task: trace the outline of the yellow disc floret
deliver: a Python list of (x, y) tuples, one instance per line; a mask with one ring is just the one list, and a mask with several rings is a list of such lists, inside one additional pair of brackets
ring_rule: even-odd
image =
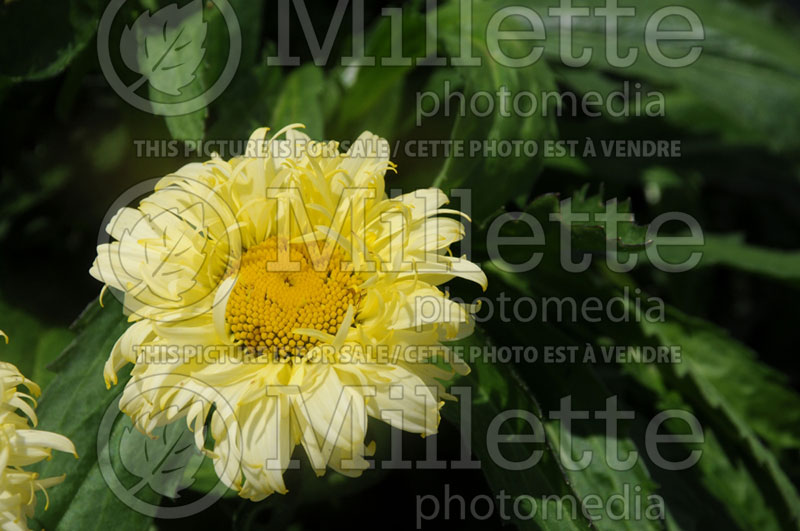
[(270, 354), (282, 357), (300, 356), (319, 343), (318, 339), (293, 332), (298, 329), (311, 329), (334, 335), (342, 324), (349, 305), (357, 309), (361, 298), (360, 277), (347, 267), (346, 257), (339, 247), (325, 254), (323, 246), (316, 246), (318, 250), (313, 260), (306, 244), (290, 244), (273, 237), (247, 250), (242, 257), (237, 279), (226, 308), (226, 320), (235, 338), (249, 354), (261, 355)]

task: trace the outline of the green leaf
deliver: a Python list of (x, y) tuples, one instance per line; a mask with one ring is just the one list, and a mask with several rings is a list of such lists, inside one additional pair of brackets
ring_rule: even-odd
[[(73, 529), (94, 529), (101, 530), (110, 528), (134, 531), (146, 528), (151, 518), (125, 505), (109, 487), (96, 461), (89, 470), (87, 475), (80, 481), (68, 475), (66, 481), (47, 492), (51, 496), (62, 491), (70, 491), (70, 499), (62, 515), (55, 521), (47, 511), (38, 514), (38, 520), (50, 529), (67, 531)], [(138, 478), (124, 467), (112, 462), (113, 474), (126, 486), (131, 485), (130, 495), (153, 505), (157, 505), (161, 496), (152, 492), (139, 492)], [(128, 417), (120, 413), (113, 426), (107, 443), (111, 449), (121, 448), (120, 438), (134, 429)], [(142, 458), (143, 440), (148, 438), (138, 432), (134, 432), (140, 443), (125, 449), (132, 454), (127, 459)], [(91, 432), (97, 435), (97, 426)], [(81, 461), (89, 456), (81, 455)]]
[(702, 256), (696, 267), (709, 267), (718, 265), (733, 268), (798, 285), (800, 278), (800, 251), (788, 251), (761, 247), (746, 244), (742, 234), (713, 234), (705, 233), (703, 245), (672, 245), (659, 247), (658, 251), (660, 258), (670, 263), (683, 263), (689, 260), (690, 256), (694, 253), (701, 252)]
[[(512, 216), (502, 223), (496, 236), (503, 238), (531, 238), (533, 234), (531, 227), (524, 217), (534, 218), (544, 230), (544, 242), (540, 245), (503, 245), (500, 254), (502, 259), (511, 264), (520, 264), (531, 258), (534, 253), (541, 253), (543, 266), (538, 266), (539, 275), (544, 267), (558, 275), (561, 269), (559, 262), (562, 241), (569, 237), (572, 251), (597, 254), (592, 260), (603, 260), (603, 255), (610, 256), (617, 254), (620, 261), (626, 261), (628, 253), (641, 249), (647, 244), (646, 236), (647, 227), (636, 224), (632, 213), (630, 199), (620, 202), (615, 199), (604, 201), (602, 188), (597, 194), (588, 196), (588, 184), (568, 198), (562, 199), (554, 194), (545, 194), (535, 198), (521, 211), (507, 213), (503, 207), (477, 225), (476, 250), (482, 254), (487, 251), (482, 247), (490, 238), (488, 231), (494, 221), (503, 214)], [(603, 219), (607, 209), (621, 218), (615, 225)], [(571, 280), (576, 281), (581, 280), (572, 275)]]
[[(519, 363), (515, 368), (535, 396), (537, 414), (543, 421), (548, 443), (555, 456), (566, 456), (567, 448), (572, 448), (573, 458), (589, 451), (592, 457), (587, 467), (576, 471), (561, 466), (563, 476), (575, 498), (582, 504), (591, 496), (598, 496), (603, 507), (599, 510), (594, 506), (585, 509), (594, 527), (601, 529), (661, 529), (661, 520), (657, 518), (625, 519), (617, 521), (606, 508), (621, 496), (630, 497), (630, 492), (638, 492), (641, 497), (643, 515), (650, 506), (654, 515), (666, 516), (652, 496), (658, 494), (657, 487), (641, 457), (646, 452), (629, 433), (630, 423), (621, 423), (616, 438), (620, 459), (625, 459), (631, 451), (638, 451), (639, 456), (633, 466), (626, 470), (617, 470), (608, 465), (609, 461), (605, 420), (598, 419), (594, 414), (607, 408), (607, 400), (615, 396), (598, 377), (597, 372), (579, 359), (574, 363)], [(578, 338), (571, 337), (549, 324), (524, 327), (509, 325), (492, 335), (502, 345), (511, 346), (536, 347), (541, 356), (544, 347), (582, 346)], [(590, 420), (580, 420), (573, 423), (569, 430), (562, 429), (560, 422), (544, 413), (559, 410), (562, 406), (561, 400), (567, 397), (571, 400), (571, 410), (587, 412)], [(520, 293), (491, 276), (490, 290), (500, 290), (514, 300), (523, 295), (533, 296), (522, 277), (516, 276), (520, 283), (517, 287), (524, 290)], [(486, 366), (514, 372), (506, 364), (490, 365)], [(617, 410), (631, 410), (626, 404), (616, 403)], [(488, 294), (492, 300), (497, 300), (493, 291)], [(513, 380), (504, 378), (505, 386)], [(482, 366), (478, 372), (486, 370)]]
[(282, 91), (277, 100), (272, 118), (272, 128), (277, 129), (293, 123), (302, 123), (306, 125), (305, 133), (315, 140), (324, 140), (324, 120), (321, 99), (324, 80), (322, 69), (310, 63), (293, 70), (286, 78)]
[[(658, 370), (669, 376), (667, 388), (680, 393), (669, 402), (646, 397), (646, 407), (637, 407), (637, 415), (651, 415), (670, 404), (678, 408), (685, 401), (699, 414), (709, 443), (701, 446), (706, 460), (698, 469), (691, 469), (684, 474), (662, 473), (658, 467), (650, 468), (667, 503), (667, 516), (671, 527), (691, 528), (699, 521), (715, 522), (721, 517), (716, 506), (722, 505), (737, 526), (755, 522), (774, 527), (776, 522), (789, 527), (796, 521), (797, 493), (773, 454), (760, 441), (759, 436), (769, 439), (771, 446), (794, 445), (798, 411), (797, 396), (784, 385), (785, 379), (775, 371), (757, 363), (752, 353), (712, 326), (670, 310), (665, 321), (640, 319), (630, 324), (618, 323), (585, 324), (581, 322), (534, 320), (523, 329), (512, 324), (493, 324), (493, 337), (501, 337), (509, 344), (538, 346), (609, 342), (618, 345), (652, 345), (653, 338), (661, 345), (681, 347), (681, 363), (655, 365)], [(545, 267), (526, 277), (500, 272), (490, 264), (484, 266), (490, 278), (489, 298), (496, 301), (498, 291), (513, 300), (523, 296), (534, 297), (537, 301), (554, 294), (582, 300), (592, 296), (604, 301), (614, 294), (620, 295), (613, 284), (626, 285), (633, 291), (634, 285), (622, 275), (611, 276), (595, 275), (592, 270), (580, 275), (556, 274), (546, 261)], [(527, 364), (520, 368), (545, 409), (554, 406), (553, 400), (570, 393), (583, 405), (574, 409), (593, 410), (602, 398), (591, 398), (592, 393), (604, 394), (587, 373), (607, 376), (614, 366), (593, 370), (581, 364)], [(746, 514), (735, 504), (754, 489), (759, 493), (753, 497), (753, 511)], [(573, 437), (591, 442), (592, 434), (573, 430)], [(731, 493), (734, 479), (751, 482)], [(589, 475), (573, 481), (578, 484), (591, 480)], [(652, 338), (641, 336), (638, 327), (645, 329)], [(620, 388), (629, 393), (634, 386), (622, 384)], [(724, 485), (717, 484), (723, 476), (729, 482)]]
[(2, 315), (2, 330), (10, 337), (8, 345), (0, 337), (0, 360), (9, 362), (17, 366), (24, 375), (37, 383), (42, 389), (46, 388), (55, 375), (47, 367), (72, 340), (75, 334), (69, 330), (57, 327), (49, 328), (34, 317), (23, 311), (14, 308), (0, 298), (0, 315)]
[[(613, 237), (618, 247), (629, 250), (642, 247), (647, 244), (646, 238), (647, 226), (636, 225), (630, 199), (620, 202), (615, 199), (604, 201), (602, 186), (597, 194), (588, 197), (589, 184), (574, 193), (571, 199), (571, 208), (573, 213), (589, 214), (589, 219), (585, 221), (573, 221), (572, 235), (577, 238), (576, 247), (588, 249), (597, 246), (599, 251), (607, 248), (605, 242), (598, 246), (594, 241), (607, 240)], [(597, 216), (605, 214), (607, 210), (623, 215), (624, 220), (617, 223), (615, 229)]]
[[(472, 390), (471, 403), (467, 406), (470, 410), (472, 446), (475, 457), (481, 461), (481, 468), (492, 490), (498, 494), (502, 491), (513, 500), (523, 496), (532, 496), (537, 505), (533, 519), (523, 520), (517, 519), (515, 514), (510, 515), (519, 529), (585, 529), (592, 526), (579, 509), (575, 520), (570, 517), (573, 508), (570, 499), (578, 499), (577, 494), (565, 472), (561, 469), (551, 443), (542, 444), (518, 441), (502, 445), (501, 451), (504, 458), (512, 462), (521, 462), (531, 457), (534, 452), (541, 452), (541, 460), (531, 468), (521, 471), (510, 471), (495, 463), (489, 450), (486, 436), (494, 419), (505, 411), (517, 409), (533, 413), (543, 424), (542, 412), (534, 395), (510, 365), (502, 364), (491, 364), (479, 361), (471, 364), (472, 372), (456, 381), (453, 386), (469, 386)], [(462, 348), (491, 346), (490, 342), (479, 329), (472, 336), (453, 344)], [(461, 423), (461, 410), (464, 404), (445, 404), (441, 411), (444, 418), (458, 427)], [(519, 419), (516, 423), (510, 421), (503, 424), (502, 433), (507, 435), (510, 425), (512, 434), (530, 433), (532, 429)], [(533, 507), (520, 503), (520, 514), (533, 512)], [(553, 516), (559, 514), (569, 515), (560, 519)], [(460, 401), (469, 400), (462, 395)], [(562, 506), (562, 499), (568, 500)]]
[(795, 428), (800, 424), (800, 396), (789, 387), (786, 376), (758, 361), (756, 353), (734, 339), (725, 331), (703, 320), (691, 317), (670, 308), (665, 323), (642, 323), (645, 332), (656, 337), (665, 345), (681, 345), (684, 362), (675, 366), (677, 377), (692, 377), (704, 385), (701, 391), (709, 398), (713, 399), (711, 405), (731, 414), (737, 419), (736, 423), (748, 426), (747, 435), (752, 430), (776, 449), (800, 448), (800, 436)]
[[(73, 529), (92, 530), (115, 529), (135, 531), (146, 529), (151, 519), (123, 505), (108, 488), (98, 468), (92, 467), (77, 489), (71, 492), (70, 502), (58, 521), (54, 521), (48, 514), (49, 510), (39, 514), (37, 520), (48, 529), (65, 531)], [(49, 495), (61, 489), (70, 489), (69, 484), (63, 484), (48, 490)]]
[(210, 107), (212, 115), (215, 119), (209, 129), (209, 137), (217, 139), (247, 139), (255, 129), (269, 125), (274, 106), (281, 89), (282, 76), (280, 67), (268, 66), (265, 62), (253, 66), (248, 70), (240, 70), (230, 85), (217, 100), (213, 101)]
[[(529, 116), (498, 108), (484, 117), (471, 113), (456, 118), (451, 135), (452, 140), (463, 143), (466, 154), (458, 156), (455, 152), (447, 160), (434, 181), (434, 186), (443, 188), (446, 192), (455, 188), (470, 188), (474, 197), (481, 197), (480, 201), (473, 201), (474, 217), (479, 219), (510, 200), (526, 200), (536, 177), (542, 168), (542, 141), (554, 136), (556, 126), (551, 112), (546, 119), (540, 106)], [(527, 91), (538, 94), (556, 89), (554, 77), (544, 60), (525, 68), (506, 67), (496, 62), (490, 53), (485, 37), (485, 30), (489, 20), (495, 11), (495, 5), (480, 3), (473, 6), (473, 33), (468, 36), (473, 56), (481, 61), (481, 66), (460, 66), (456, 68), (464, 80), (463, 97), (469, 102), (480, 93), (495, 94), (503, 88), (511, 94)], [(450, 3), (429, 16), (438, 16), (440, 27), (439, 36), (448, 54), (454, 57), (461, 54), (461, 14), (459, 3)], [(531, 157), (521, 154), (510, 156), (502, 154), (501, 142), (536, 142), (537, 148), (536, 155)], [(529, 46), (524, 41), (508, 41), (508, 55), (517, 57), (527, 55)], [(509, 18), (508, 30), (518, 29), (519, 20)]]
[[(673, 524), (682, 529), (709, 527), (740, 527), (746, 529), (780, 529), (779, 522), (766, 495), (759, 488), (757, 478), (746, 462), (747, 457), (727, 443), (707, 424), (703, 429), (704, 439), (702, 444), (680, 450), (682, 456), (687, 455), (689, 450), (702, 450), (702, 457), (693, 468), (682, 471), (660, 471), (657, 467), (653, 468), (656, 478), (663, 486), (662, 492), (674, 518)], [(635, 389), (635, 383), (641, 384), (642, 389), (635, 393), (643, 397), (643, 406), (662, 411), (678, 409), (697, 415), (697, 413), (678, 391), (671, 387), (655, 364), (631, 363), (621, 367), (623, 373), (632, 377), (635, 382), (626, 380), (620, 383), (626, 390)], [(672, 434), (681, 434), (685, 428), (668, 421), (661, 425)]]
[[(180, 484), (188, 486), (191, 489), (205, 494), (215, 489), (222, 489), (222, 485), (213, 465), (213, 462), (202, 455), (193, 454), (190, 460), (185, 467), (185, 472)], [(227, 488), (221, 496), (227, 498), (237, 498), (237, 491)]]
[[(242, 40), (242, 53), (239, 65), (239, 69), (246, 69), (252, 67), (260, 61), (259, 53), (262, 49), (261, 42), (262, 22), (265, 3), (246, 0), (231, 0), (231, 4), (234, 9), (240, 28)], [(225, 46), (225, 54), (229, 50)], [(224, 64), (223, 60), (220, 64)]]
[[(391, 57), (392, 28), (389, 18), (381, 17), (368, 34), (366, 41), (366, 57), (375, 57), (375, 66), (351, 65), (333, 71), (333, 76), (341, 86), (342, 95), (331, 126), (335, 133), (345, 138), (358, 135), (362, 130), (369, 130), (381, 136), (397, 138), (404, 130), (398, 123), (402, 105), (411, 103), (403, 99), (404, 88), (408, 78), (414, 70), (413, 59), (408, 64), (387, 66), (381, 65)], [(402, 22), (403, 57), (419, 57), (424, 55), (424, 16), (412, 10), (404, 10)]]
[(775, 457), (761, 441), (759, 435), (775, 448), (798, 448), (797, 430), (800, 397), (785, 386), (785, 378), (772, 369), (757, 363), (753, 353), (714, 326), (671, 309), (666, 323), (643, 323), (643, 329), (656, 337), (664, 345), (681, 345), (682, 363), (669, 366), (678, 381), (691, 383), (692, 395), (698, 399), (698, 407), (703, 407), (723, 426), (728, 428), (742, 447), (748, 451), (757, 466), (763, 473), (765, 482), (779, 504), (783, 523), (800, 522), (800, 496)]
[[(43, 393), (37, 409), (40, 429), (59, 433), (72, 439), (80, 458), (76, 460), (70, 455), (57, 455), (52, 460), (39, 463), (34, 468), (43, 477), (66, 475), (65, 482), (48, 490), (50, 501), (48, 510), (37, 514), (38, 522), (47, 529), (141, 529), (147, 526), (149, 518), (129, 508), (119, 500), (107, 486), (99, 469), (97, 460), (98, 428), (105, 412), (113, 403), (121, 388), (107, 391), (103, 379), (103, 366), (115, 342), (128, 326), (120, 304), (112, 297), (106, 297), (106, 308), (101, 308), (96, 301), (91, 303), (71, 328), (77, 337), (51, 366), (59, 374)], [(124, 422), (125, 417), (121, 413), (117, 421)], [(121, 378), (120, 386), (128, 379)]]
[[(616, 68), (609, 65), (605, 53), (605, 19), (593, 12), (573, 28), (573, 48), (576, 52), (584, 48), (592, 49), (592, 58), (586, 67), (630, 78), (641, 78), (666, 89), (677, 88), (685, 95), (693, 95), (697, 102), (696, 108), (706, 107), (722, 118), (709, 123), (722, 134), (732, 123), (745, 133), (736, 135), (781, 150), (787, 150), (800, 145), (800, 115), (787, 115), (786, 110), (800, 107), (800, 62), (795, 35), (797, 31), (797, 22), (785, 21), (791, 29), (784, 29), (770, 19), (768, 11), (734, 2), (719, 2), (712, 0), (648, 0), (636, 4), (635, 15), (618, 18), (618, 48), (623, 55), (630, 49), (635, 49), (638, 56), (631, 66)], [(658, 44), (664, 55), (673, 58), (685, 57), (692, 46), (702, 45), (702, 52), (697, 61), (687, 67), (671, 68), (661, 65), (648, 54), (642, 37), (648, 20), (659, 9), (674, 6), (686, 7), (698, 16), (704, 29), (704, 39), (700, 42), (688, 40), (663, 41)], [(559, 52), (560, 19), (546, 15), (549, 7), (557, 7), (559, 3), (552, 0), (538, 0), (529, 4), (543, 17), (547, 33), (546, 52), (549, 61), (561, 63)], [(686, 20), (676, 17), (667, 17), (661, 22), (660, 29), (689, 29)], [(669, 121), (673, 117), (682, 125), (688, 120), (698, 121), (698, 117), (668, 110), (665, 116)], [(589, 2), (592, 6), (605, 5), (600, 0)], [(515, 2), (497, 2), (494, 8)]]
[[(208, 102), (210, 119), (207, 134), (209, 138), (216, 140), (232, 140), (247, 139), (255, 129), (268, 125), (271, 112), (281, 80), (281, 71), (279, 67), (267, 67), (266, 61), (261, 61), (261, 56), (266, 55), (265, 50), (262, 46), (262, 22), (265, 3), (246, 0), (229, 0), (237, 19), (241, 40), (241, 55), (230, 85), (213, 101)], [(203, 73), (207, 84), (219, 78), (228, 62), (231, 39), (237, 36), (229, 34), (236, 28), (229, 28), (219, 9), (207, 8), (203, 15), (208, 24), (207, 52), (204, 58)]]
[(75, 338), (75, 334), (72, 330), (59, 328), (53, 328), (48, 330), (44, 330), (39, 337), (35, 353), (33, 369), (29, 377), (36, 382), (44, 390), (56, 376), (48, 367), (59, 355)]

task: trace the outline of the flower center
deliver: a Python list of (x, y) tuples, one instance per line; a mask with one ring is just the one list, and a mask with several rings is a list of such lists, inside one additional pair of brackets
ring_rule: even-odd
[(305, 244), (288, 244), (273, 237), (245, 251), (242, 258), (237, 280), (229, 298), (226, 310), (226, 320), (236, 340), (241, 343), (247, 353), (259, 355), (269, 353), (283, 357), (301, 356), (320, 341), (315, 338), (293, 332), (301, 328), (316, 330), (334, 335), (338, 330), (350, 305), (357, 308), (361, 298), (359, 276), (342, 267), (345, 256), (339, 248), (326, 256), (321, 249), (316, 260), (312, 259)]

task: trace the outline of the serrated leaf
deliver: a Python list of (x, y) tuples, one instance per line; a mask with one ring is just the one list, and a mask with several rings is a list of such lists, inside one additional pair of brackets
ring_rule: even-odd
[[(543, 263), (535, 269), (540, 274), (544, 267), (560, 268), (561, 246), (565, 237), (560, 231), (568, 229), (572, 252), (597, 254), (592, 260), (603, 260), (603, 256), (617, 256), (621, 263), (629, 259), (627, 254), (640, 249), (649, 243), (646, 238), (647, 227), (636, 224), (629, 200), (619, 202), (615, 199), (604, 200), (602, 189), (597, 194), (589, 196), (587, 184), (568, 198), (561, 198), (555, 194), (544, 194), (531, 200), (521, 212), (516, 212), (500, 226), (498, 236), (505, 238), (521, 237), (530, 238), (532, 234), (531, 227), (522, 217), (529, 216), (538, 221), (544, 231), (544, 243), (538, 246), (510, 245), (503, 246), (501, 254), (502, 259), (512, 264), (524, 263), (535, 252), (541, 253)], [(489, 239), (487, 230), (498, 217), (506, 212), (506, 208), (501, 208), (478, 224), (475, 240), (477, 252), (485, 253), (483, 246)], [(606, 205), (620, 216), (615, 228), (598, 216), (606, 213)], [(565, 207), (573, 214), (589, 216), (585, 219), (566, 216)]]
[[(757, 479), (746, 463), (744, 455), (728, 444), (709, 426), (704, 425), (704, 441), (701, 446), (702, 456), (695, 467), (681, 471), (660, 471), (657, 466), (652, 469), (663, 487), (661, 491), (665, 498), (671, 514), (670, 528), (685, 529), (715, 527), (754, 529), (780, 529), (780, 525), (767, 496), (759, 489)], [(631, 395), (641, 396), (645, 406), (658, 410), (678, 409), (698, 415), (677, 389), (672, 389), (656, 365), (633, 363), (621, 367), (623, 373), (642, 386), (641, 390), (634, 391)], [(682, 433), (683, 426), (667, 421), (663, 425), (666, 431), (677, 434)], [(619, 384), (627, 390), (636, 389), (634, 382), (625, 380)], [(685, 454), (688, 449), (678, 450)]]
[[(656, 364), (657, 369), (667, 375), (670, 388), (680, 392), (680, 398), (690, 404), (702, 417), (703, 427), (712, 430), (721, 447), (704, 445), (703, 450), (712, 453), (700, 485), (694, 475), (688, 475), (689, 487), (711, 500), (711, 504), (731, 504), (729, 485), (717, 485), (715, 475), (723, 474), (727, 477), (749, 478), (754, 484), (742, 485), (736, 492), (736, 498), (755, 488), (764, 502), (761, 513), (744, 515), (735, 506), (728, 509), (738, 526), (748, 522), (778, 522), (783, 528), (797, 525), (798, 494), (776, 458), (761, 441), (762, 436), (774, 448), (793, 448), (796, 442), (797, 395), (785, 386), (785, 379), (775, 371), (756, 362), (754, 354), (717, 328), (698, 319), (688, 317), (669, 308), (665, 319), (638, 319), (632, 324), (605, 322), (593, 325), (577, 322), (530, 323), (524, 332), (512, 326), (504, 325), (494, 333), (522, 342), (533, 336), (538, 344), (561, 344), (565, 342), (596, 341), (601, 337), (607, 337), (616, 344), (629, 345), (661, 345), (681, 348), (681, 363)], [(490, 278), (490, 290), (503, 290), (514, 297), (517, 289), (527, 296), (545, 297), (550, 296), (573, 297), (577, 300), (598, 296), (602, 302), (620, 294), (621, 285), (633, 290), (636, 286), (622, 275), (614, 277), (614, 284), (590, 271), (581, 275), (570, 275), (554, 267), (545, 267), (526, 277), (504, 273), (489, 264), (485, 268)], [(681, 521), (680, 528), (695, 520), (707, 521), (716, 518), (714, 511), (683, 496), (677, 496), (684, 512), (679, 515), (668, 505), (668, 515)], [(540, 383), (549, 385), (560, 368), (549, 365), (542, 369)], [(669, 474), (660, 474), (659, 481), (666, 481), (666, 489), (676, 488), (683, 481)], [(582, 390), (586, 385), (571, 378), (562, 381), (562, 385)], [(645, 337), (637, 330), (640, 326), (652, 339)], [(735, 455), (713, 456), (716, 451)], [(674, 493), (667, 493), (666, 498), (675, 497)]]
[(754, 352), (734, 339), (725, 331), (705, 321), (685, 315), (677, 310), (668, 308), (668, 320), (663, 323), (643, 323), (644, 332), (655, 336), (664, 344), (680, 344), (684, 355), (684, 363), (678, 364), (675, 369), (678, 377), (692, 377), (702, 383), (709, 396), (715, 397), (715, 405), (729, 411), (740, 420), (736, 423), (748, 426), (747, 435), (751, 429), (776, 449), (800, 448), (800, 436), (795, 428), (800, 424), (800, 396), (789, 387), (786, 376), (759, 362)]
[[(584, 241), (584, 248), (591, 248), (593, 244), (592, 240), (596, 234), (605, 235), (605, 239), (610, 239), (610, 227), (604, 222), (598, 221), (597, 214), (604, 214), (609, 206), (613, 206), (616, 212), (622, 215), (627, 219), (616, 224), (614, 236), (619, 247), (628, 250), (642, 247), (647, 244), (646, 236), (647, 226), (636, 225), (630, 199), (620, 202), (616, 199), (604, 200), (602, 186), (596, 195), (588, 195), (589, 185), (587, 184), (572, 195), (571, 202), (572, 212), (590, 214), (589, 221), (573, 222), (573, 234)], [(604, 250), (606, 246), (602, 245), (599, 249)], [(580, 239), (575, 245), (581, 244)]]
[[(752, 364), (741, 367), (741, 371), (728, 372), (724, 366), (737, 364), (732, 359), (724, 363), (710, 359), (701, 374), (685, 360), (701, 347), (697, 331), (681, 337), (676, 330), (672, 337), (661, 336), (660, 344), (670, 346), (680, 345), (682, 356), (680, 364), (658, 364), (653, 370), (692, 372), (683, 377), (684, 382), (699, 381), (707, 388), (701, 392), (696, 384), (680, 385), (671, 382), (670, 389), (680, 389), (681, 397), (703, 412), (702, 423), (711, 442), (701, 448), (710, 455), (702, 466), (700, 476), (694, 468), (679, 476), (651, 468), (667, 503), (667, 522), (672, 529), (693, 529), (697, 522), (725, 522), (746, 527), (745, 523), (760, 522), (766, 525), (777, 522), (790, 527), (792, 504), (796, 507), (796, 493), (775, 459), (758, 440), (748, 423), (759, 414), (754, 411), (745, 418), (738, 398), (725, 404), (724, 395), (731, 396), (742, 388), (748, 408), (769, 408), (770, 400), (761, 401), (746, 390), (762, 387), (771, 395), (775, 388), (757, 375), (770, 369)], [(497, 300), (496, 289), (515, 300), (521, 296), (537, 297), (559, 296), (582, 300), (588, 297), (598, 297), (602, 302), (620, 294), (614, 284), (590, 271), (581, 275), (570, 275), (556, 268), (547, 267), (525, 277), (502, 272), (489, 264), (484, 267), (490, 279), (490, 299)], [(545, 321), (536, 320), (523, 328), (511, 325), (495, 325), (494, 335), (512, 344), (555, 345), (579, 345), (582, 341), (595, 342), (604, 337), (616, 345), (652, 345), (637, 329), (642, 323), (627, 324), (603, 322), (593, 325), (567, 320)], [(597, 386), (580, 374), (588, 369), (582, 364), (526, 364), (521, 370), (534, 387), (544, 407), (553, 406), (552, 400), (566, 394), (585, 397), (587, 390)], [(755, 490), (758, 494), (753, 500), (754, 512), (745, 514), (736, 507), (728, 508), (730, 519), (713, 507), (734, 504), (744, 493)], [(702, 345), (709, 352), (699, 358), (727, 356), (731, 346), (718, 343)], [(663, 334), (676, 327), (671, 314), (666, 323), (640, 320), (654, 331), (661, 326)], [(732, 485), (717, 485), (718, 476), (750, 481), (731, 492)], [(794, 414), (776, 410), (774, 416), (789, 430)], [(590, 443), (595, 434), (573, 430), (573, 437), (578, 436), (578, 447)], [(583, 398), (583, 406), (574, 409), (591, 410), (599, 400)], [(590, 473), (574, 480), (579, 484), (593, 481)], [(797, 407), (777, 399), (778, 408)], [(748, 371), (752, 371), (752, 382), (742, 385)], [(693, 491), (694, 497), (684, 496), (684, 491)], [(661, 405), (652, 404), (653, 415)], [(624, 284), (622, 275), (615, 278)], [(674, 377), (669, 382), (682, 380)]]
[(796, 430), (800, 397), (786, 387), (784, 379), (774, 370), (756, 363), (752, 352), (709, 323), (689, 317), (674, 309), (669, 309), (669, 320), (663, 323), (643, 322), (643, 331), (655, 336), (664, 345), (681, 345), (682, 363), (663, 367), (680, 381), (692, 383), (692, 398), (698, 408), (703, 408), (724, 428), (731, 430), (740, 446), (747, 451), (757, 467), (763, 472), (763, 481), (774, 494), (773, 502), (778, 502), (780, 519), (786, 524), (797, 525), (800, 521), (800, 496), (778, 461), (760, 439), (759, 434), (776, 448), (797, 448), (798, 440)]

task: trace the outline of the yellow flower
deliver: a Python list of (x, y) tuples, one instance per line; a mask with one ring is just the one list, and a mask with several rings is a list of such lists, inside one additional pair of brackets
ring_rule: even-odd
[[(33, 517), (36, 505), (36, 491), (40, 490), (47, 494), (45, 489), (63, 481), (64, 476), (40, 479), (36, 473), (27, 471), (22, 467), (50, 458), (53, 449), (77, 455), (72, 442), (64, 436), (31, 428), (29, 424), (36, 426), (37, 418), (34, 411), (35, 401), (31, 395), (38, 396), (40, 391), (37, 385), (24, 377), (14, 365), (6, 362), (0, 362), (0, 530), (27, 530), (27, 518)], [(27, 394), (17, 390), (20, 385), (25, 386), (31, 394)], [(0, 335), (7, 339), (1, 330)]]
[(368, 415), (422, 436), (437, 433), (445, 391), (443, 382), (469, 369), (442, 344), (473, 333), (472, 309), (454, 301), (438, 287), (457, 276), (486, 286), (486, 277), (477, 265), (449, 253), (449, 246), (465, 236), (460, 212), (442, 208), (448, 199), (440, 189), (424, 189), (389, 199), (383, 175), (393, 169), (387, 141), (365, 131), (344, 154), (336, 142), (314, 143), (294, 125), (269, 138), (266, 127), (253, 132), (244, 157), (190, 164), (163, 178), (139, 207), (119, 210), (106, 229), (115, 241), (100, 246), (90, 274), (122, 295), (133, 324), (115, 345), (104, 370), (107, 385), (117, 382), (116, 372), (127, 363), (136, 364), (119, 405), (143, 432), (182, 417), (195, 432), (198, 447), (204, 448), (203, 426), (213, 403), (211, 456), (221, 479), (244, 497), (259, 500), (274, 492), (287, 493), (283, 478), (295, 447), (301, 444), (318, 476), (329, 466), (349, 476), (361, 475), (375, 446), (364, 444)]

